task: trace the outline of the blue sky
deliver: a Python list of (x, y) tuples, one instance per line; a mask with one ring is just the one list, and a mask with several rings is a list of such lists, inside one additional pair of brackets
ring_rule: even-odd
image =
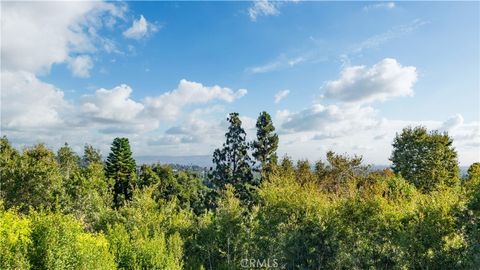
[(222, 144), (226, 115), (234, 110), (240, 113), (248, 133), (253, 137), (255, 117), (264, 109), (271, 114), (280, 136), (279, 153), (312, 160), (323, 158), (327, 150), (360, 154), (370, 163), (387, 164), (394, 135), (407, 125), (421, 125), (446, 131), (454, 138), (462, 166), (480, 160), (480, 107), (479, 2), (256, 2), (160, 2), (2, 3), (2, 133), (19, 146), (42, 141), (55, 148), (67, 141), (79, 152), (84, 143), (92, 143), (106, 152), (112, 139), (117, 136), (129, 136), (135, 155), (207, 155)]

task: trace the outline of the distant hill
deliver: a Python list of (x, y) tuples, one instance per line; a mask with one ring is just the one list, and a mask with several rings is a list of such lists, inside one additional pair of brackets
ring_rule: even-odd
[(165, 164), (193, 165), (196, 165), (202, 167), (212, 167), (212, 157), (208, 155), (197, 155), (195, 156), (139, 156), (135, 157), (136, 161), (137, 161), (137, 165), (144, 164), (150, 164), (159, 162)]

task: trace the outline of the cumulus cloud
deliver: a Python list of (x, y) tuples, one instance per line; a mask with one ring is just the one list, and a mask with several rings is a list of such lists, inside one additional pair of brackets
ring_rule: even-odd
[[(289, 133), (280, 133), (279, 156), (286, 152), (295, 159), (307, 158), (311, 160), (317, 160), (325, 157), (325, 153), (329, 150), (333, 150), (340, 153), (358, 154), (364, 156), (364, 161), (368, 164), (388, 165), (388, 159), (392, 150), (392, 143), (396, 133), (400, 132), (404, 127), (411, 126), (424, 126), (430, 130), (438, 129), (445, 122), (439, 121), (415, 121), (383, 119), (377, 118), (377, 123), (373, 126), (369, 128), (365, 128), (353, 129), (347, 132), (337, 132), (331, 130), (338, 130), (342, 128), (335, 128), (335, 122), (330, 123), (331, 129), (327, 129), (322, 131), (310, 130), (305, 130)], [(473, 162), (480, 159), (480, 122), (469, 122), (460, 125), (449, 133), (453, 140), (453, 145), (459, 154), (459, 162), (462, 166), (469, 165)], [(336, 124), (343, 126), (342, 122)]]
[(75, 2), (2, 2), (2, 17), (1, 21), (2, 41), (1, 47), (2, 61), (2, 70), (19, 71), (25, 71), (35, 74), (48, 72), (53, 64), (64, 63), (70, 59), (71, 54), (86, 53), (91, 53), (95, 51), (95, 41), (94, 30), (102, 26), (103, 17), (115, 18), (123, 15), (123, 9), (117, 8), (116, 4), (100, 2)]
[(199, 104), (206, 103), (210, 101), (217, 100), (228, 102), (232, 102), (236, 99), (240, 98), (248, 93), (246, 89), (241, 89), (234, 91), (229, 88), (221, 87), (217, 85), (209, 87), (197, 82), (194, 82), (182, 79), (176, 89), (162, 94), (156, 97), (146, 97), (144, 102), (151, 114), (157, 117), (161, 117), (167, 119), (175, 119), (180, 113), (183, 107), (193, 104)]
[(90, 71), (93, 67), (93, 61), (92, 61), (90, 56), (86, 55), (82, 55), (72, 58), (68, 61), (68, 66), (74, 76), (82, 78), (85, 78), (90, 76)]
[(290, 92), (290, 90), (289, 90), (285, 89), (287, 90), (282, 90), (276, 93), (274, 97), (274, 102), (277, 104), (283, 99), (288, 96), (288, 95)]
[(94, 95), (86, 95), (82, 97), (82, 102), (81, 109), (83, 113), (101, 121), (108, 121), (123, 122), (132, 120), (144, 109), (144, 105), (129, 98), (133, 90), (127, 85), (123, 84), (109, 90), (102, 88), (97, 90)]
[(372, 127), (378, 123), (378, 119), (376, 119), (376, 111), (371, 107), (352, 106), (340, 105), (330, 105), (326, 106), (321, 104), (314, 104), (309, 108), (296, 113), (285, 113), (281, 116), (283, 120), (281, 126), (286, 132), (318, 131), (326, 131), (340, 133)]
[(143, 15), (141, 15), (139, 19), (133, 21), (132, 26), (123, 32), (124, 37), (132, 39), (140, 40), (141, 39), (148, 36), (153, 33), (157, 31), (158, 31), (158, 27), (155, 25), (149, 22), (145, 19)]
[(2, 86), (1, 97), (1, 118), (2, 128), (8, 130), (38, 128), (51, 128), (59, 125), (63, 123), (62, 112), (68, 109), (69, 105), (64, 99), (64, 93), (52, 85), (38, 80), (35, 75), (27, 72), (19, 72), (1, 71)]
[(386, 58), (369, 68), (363, 65), (345, 67), (342, 71), (339, 79), (327, 82), (325, 85), (325, 97), (351, 103), (370, 103), (376, 101), (384, 101), (396, 97), (409, 96), (413, 96), (413, 86), (417, 80), (417, 75), (416, 68), (412, 66), (403, 66), (394, 59), (390, 58)]
[(452, 116), (442, 123), (442, 125), (440, 128), (440, 130), (445, 131), (450, 131), (455, 129), (460, 126), (464, 123), (464, 119), (462, 115), (458, 114), (457, 114), (453, 116)]

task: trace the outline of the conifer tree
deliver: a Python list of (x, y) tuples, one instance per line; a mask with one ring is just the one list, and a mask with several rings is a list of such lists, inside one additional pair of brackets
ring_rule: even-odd
[(278, 135), (274, 132), (275, 128), (272, 123), (271, 116), (267, 112), (263, 111), (259, 116), (256, 123), (257, 133), (257, 139), (252, 143), (253, 148), (253, 152), (252, 154), (255, 159), (260, 162), (260, 169), (262, 180), (269, 174), (273, 171), (277, 164), (277, 158), (276, 151), (278, 147)]
[(117, 208), (123, 205), (126, 201), (131, 200), (135, 186), (136, 178), (136, 163), (132, 156), (128, 138), (115, 138), (112, 144), (110, 153), (107, 158), (105, 170), (106, 177), (113, 180), (114, 184), (113, 191), (113, 205)]
[(227, 141), (223, 144), (223, 148), (215, 150), (213, 156), (213, 162), (215, 166), (210, 175), (214, 186), (218, 189), (223, 189), (227, 183), (235, 187), (240, 194), (241, 198), (245, 200), (249, 200), (250, 188), (258, 184), (253, 178), (251, 166), (251, 159), (248, 153), (248, 145), (246, 141), (246, 133), (240, 124), (242, 124), (238, 113), (231, 113), (227, 119), (230, 124), (228, 131), (225, 135)]

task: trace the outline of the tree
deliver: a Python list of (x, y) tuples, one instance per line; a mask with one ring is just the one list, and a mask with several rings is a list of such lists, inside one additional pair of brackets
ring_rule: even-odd
[(62, 178), (58, 164), (52, 151), (42, 144), (35, 145), (31, 148), (26, 148), (20, 157), (4, 138), (1, 142), (1, 163), (2, 167), (1, 180), (1, 191), (4, 198), (6, 207), (19, 206), (21, 211), (26, 211), (31, 207), (36, 209), (43, 208), (51, 209), (56, 207), (62, 196)]
[(272, 172), (277, 164), (277, 158), (276, 151), (278, 147), (278, 135), (274, 133), (275, 129), (272, 122), (271, 117), (268, 113), (264, 111), (259, 116), (256, 123), (257, 133), (257, 139), (252, 143), (253, 149), (253, 157), (260, 162), (261, 170), (261, 175), (262, 179)]
[(293, 162), (289, 156), (285, 155), (282, 159), (281, 163), (280, 164), (279, 171), (280, 175), (287, 177), (295, 177), (295, 169), (293, 163)]
[(66, 142), (63, 147), (62, 147), (58, 150), (56, 158), (60, 168), (60, 170), (65, 179), (69, 179), (71, 175), (75, 172), (79, 170), (79, 166), (80, 158), (70, 147)]
[(0, 198), (5, 199), (7, 189), (12, 187), (17, 179), (18, 169), (19, 164), (20, 160), (20, 155), (16, 149), (9, 144), (8, 138), (4, 136), (0, 138)]
[(248, 153), (248, 146), (246, 142), (246, 133), (240, 124), (242, 124), (238, 113), (231, 113), (227, 119), (230, 124), (228, 131), (225, 135), (226, 139), (222, 149), (215, 149), (213, 156), (213, 162), (215, 166), (210, 175), (214, 186), (218, 189), (223, 189), (226, 184), (230, 184), (239, 192), (242, 200), (249, 200), (250, 196), (250, 187), (259, 184), (254, 180), (251, 167), (250, 165), (251, 159)]
[(352, 157), (345, 155), (337, 154), (332, 151), (328, 151), (326, 155), (327, 159), (327, 165), (321, 161), (317, 161), (315, 165), (315, 174), (318, 182), (321, 187), (331, 192), (337, 192), (344, 190), (355, 181), (356, 181), (366, 175), (368, 171), (368, 166), (362, 165), (362, 157), (356, 155)]
[(480, 265), (480, 162), (475, 162), (468, 168), (467, 177), (464, 182), (464, 192), (467, 196), (467, 206), (463, 213), (463, 217), (460, 223), (465, 226), (465, 234), (467, 242), (469, 243), (467, 253), (470, 258), (470, 266), (472, 269), (474, 265)]
[(141, 188), (145, 188), (159, 183), (160, 182), (160, 178), (152, 168), (154, 166), (143, 164), (140, 168), (138, 179), (138, 187)]
[(136, 178), (136, 163), (132, 156), (128, 138), (115, 138), (112, 144), (110, 153), (107, 158), (105, 171), (106, 177), (114, 180), (113, 197), (113, 202), (115, 207), (117, 208), (123, 205), (126, 201), (131, 200), (135, 186)]
[(297, 163), (296, 174), (296, 178), (299, 183), (303, 185), (304, 184), (311, 183), (315, 182), (316, 178), (311, 169), (311, 168), (310, 164), (308, 160), (298, 160)]
[(467, 172), (467, 180), (469, 181), (480, 182), (480, 162), (474, 162), (469, 168)]
[(101, 153), (99, 149), (95, 149), (92, 145), (86, 144), (84, 147), (84, 154), (82, 158), (82, 165), (83, 167), (87, 167), (91, 164), (102, 164), (102, 157)]
[(416, 127), (414, 128), (408, 127), (403, 129), (402, 133), (396, 135), (393, 144), (393, 151), (390, 159), (392, 162), (392, 169), (395, 173), (400, 175), (413, 184), (422, 191), (427, 192), (431, 191), (441, 184), (452, 186), (458, 183), (459, 170), (456, 151), (452, 145), (452, 140), (447, 133), (440, 133), (437, 131), (427, 132), (426, 128), (422, 127)]

